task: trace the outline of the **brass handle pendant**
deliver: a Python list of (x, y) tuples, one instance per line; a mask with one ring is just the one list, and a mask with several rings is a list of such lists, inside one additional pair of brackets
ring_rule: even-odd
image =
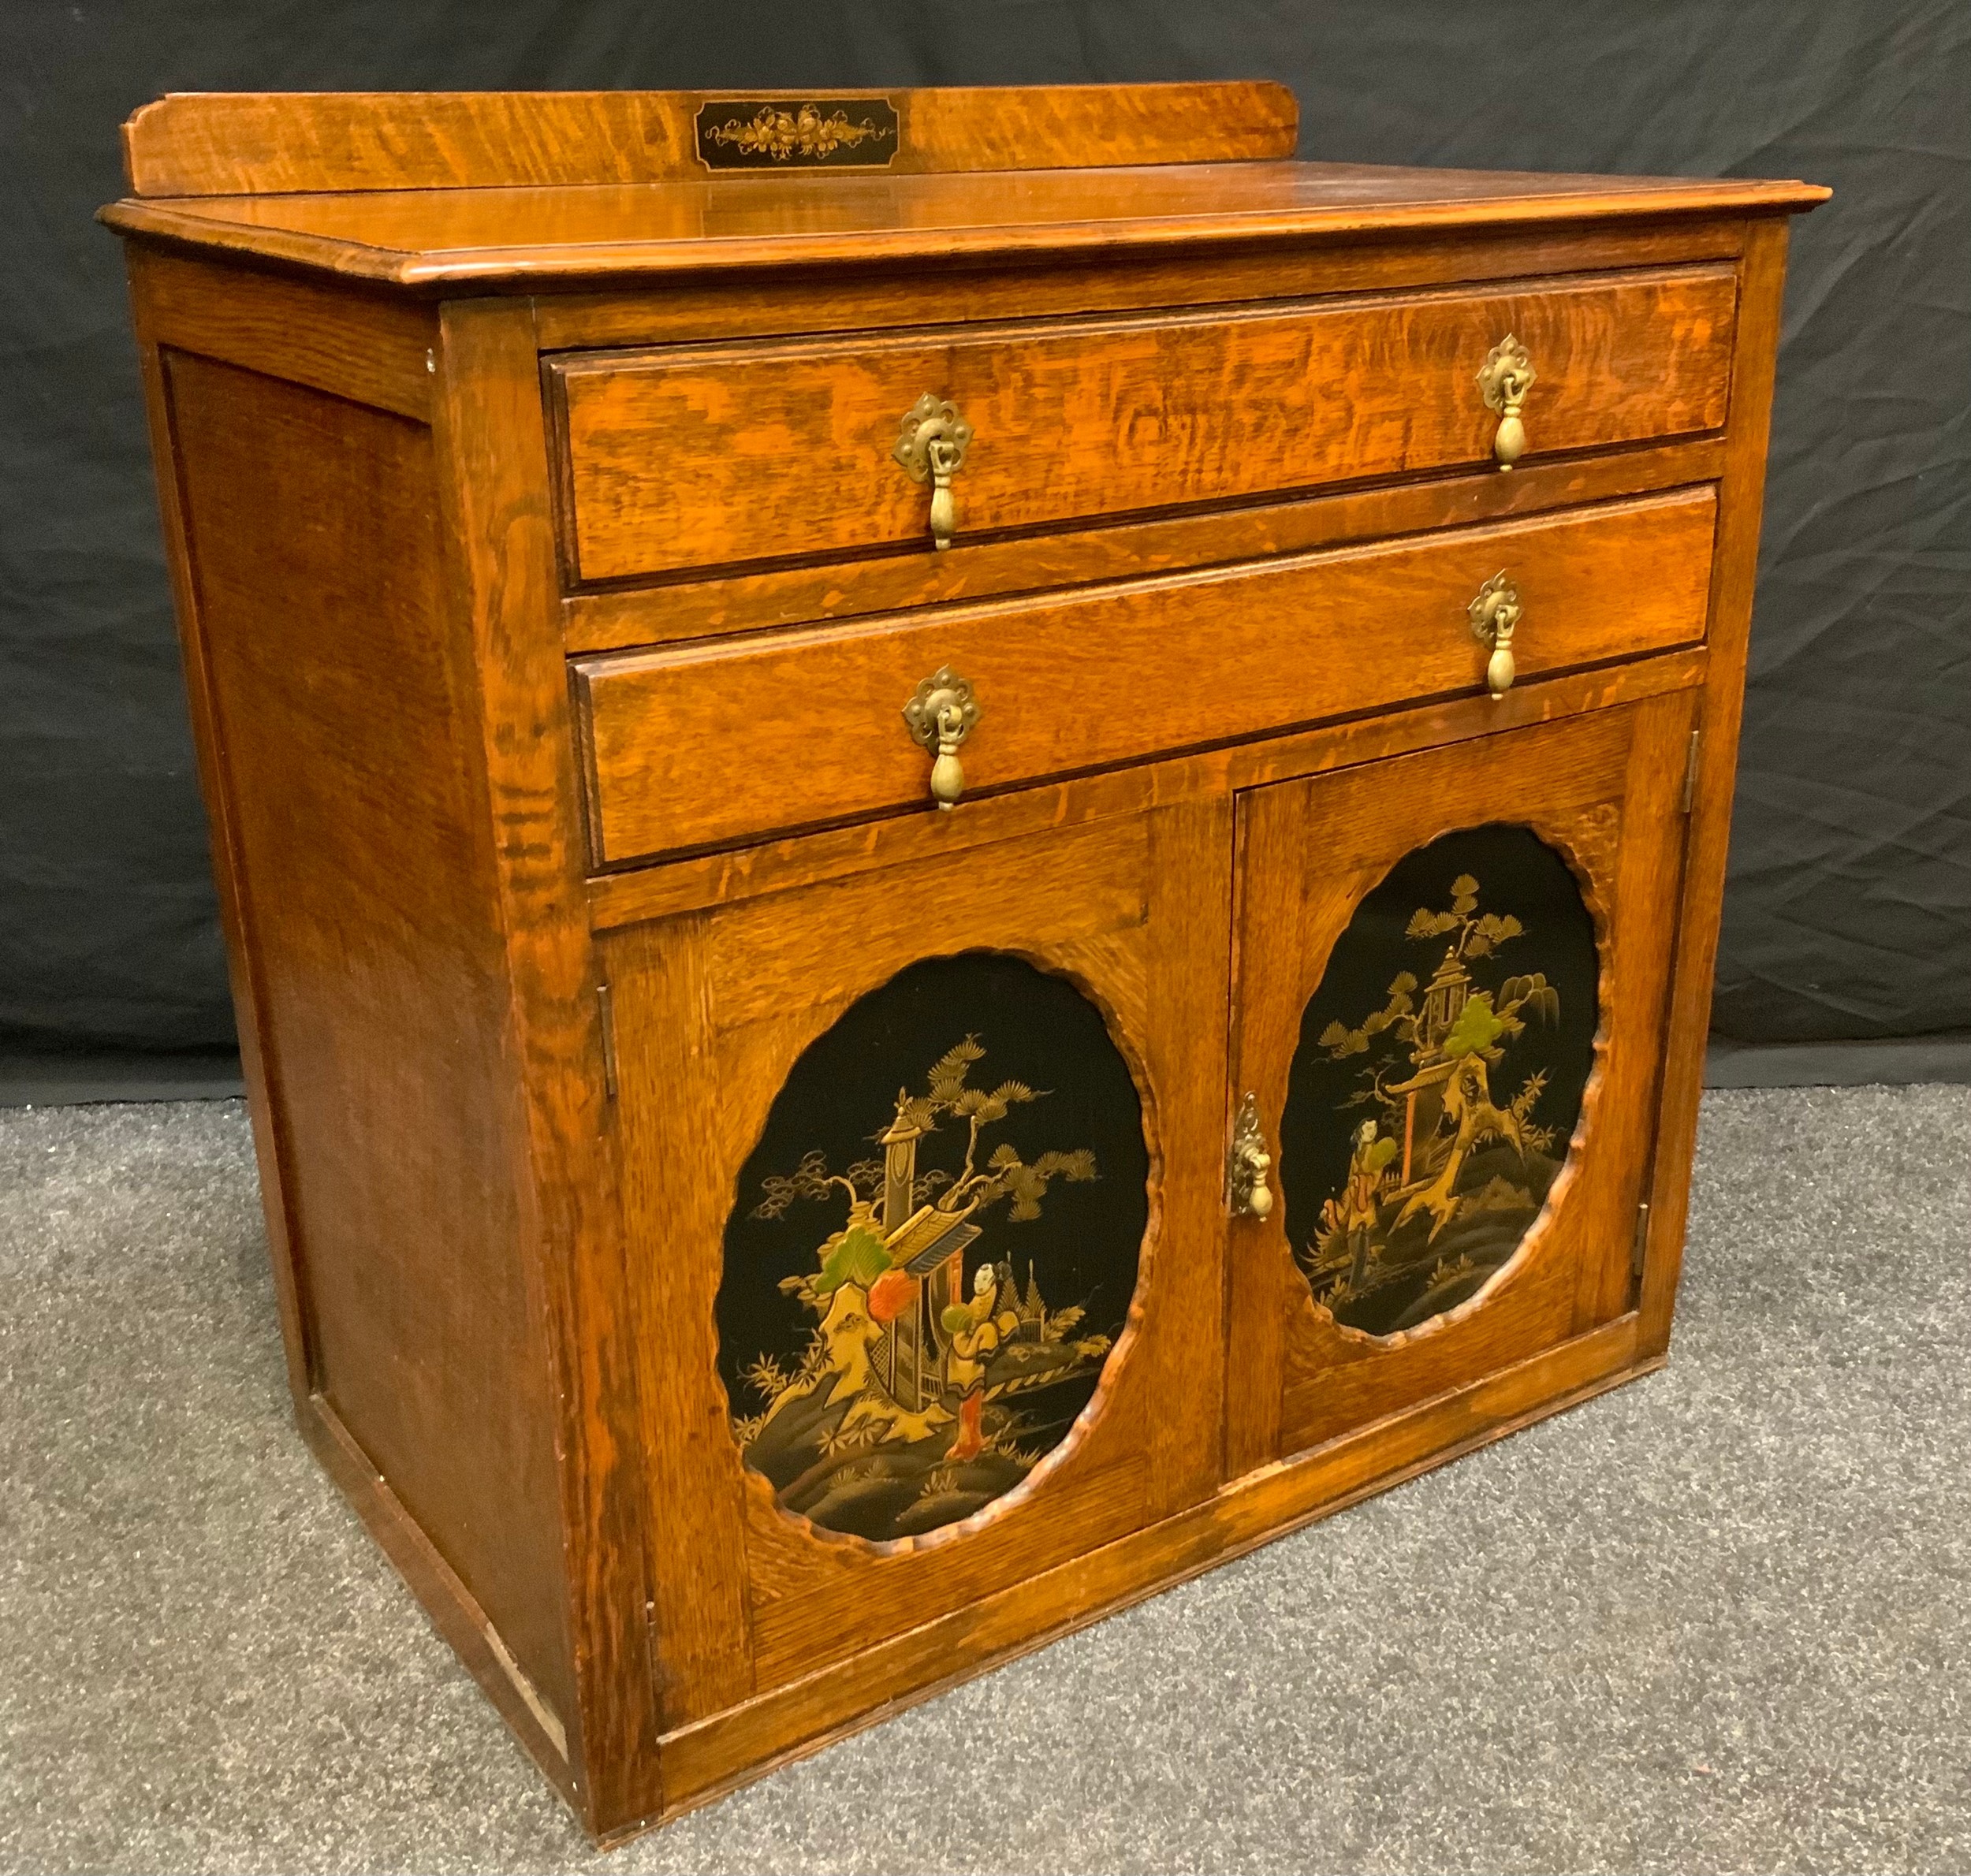
[(1493, 451), (1502, 472), (1511, 469), (1526, 449), (1526, 437), (1521, 412), (1524, 400), (1537, 376), (1525, 347), (1510, 333), (1492, 349), (1476, 378), (1485, 407), (1501, 416), (1493, 442)]
[(1233, 1215), (1265, 1219), (1273, 1208), (1274, 1196), (1268, 1180), (1272, 1164), (1259, 1121), (1256, 1096), (1248, 1091), (1238, 1109), (1228, 1162), (1226, 1193), (1228, 1205)]
[(969, 682), (946, 665), (922, 683), (902, 711), (914, 739), (935, 755), (930, 777), (930, 791), (940, 810), (950, 810), (961, 796), (966, 781), (956, 751), (979, 718), (982, 710)]
[(952, 402), (927, 393), (904, 415), (892, 456), (914, 481), (933, 484), (930, 521), (934, 549), (943, 551), (951, 545), (956, 525), (956, 508), (951, 480), (962, 466), (974, 432)]
[(1522, 613), (1518, 594), (1503, 570), (1483, 584), (1466, 609), (1474, 636), (1492, 648), (1486, 672), (1487, 684), (1494, 698), (1502, 698), (1514, 682), (1516, 673), (1513, 649), (1513, 634)]

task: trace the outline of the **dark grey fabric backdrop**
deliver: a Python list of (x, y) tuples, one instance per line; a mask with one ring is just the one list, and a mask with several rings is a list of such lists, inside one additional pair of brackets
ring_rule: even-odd
[(232, 1033), (115, 241), (89, 218), (121, 188), (116, 125), (165, 89), (809, 86), (1271, 76), (1299, 95), (1303, 156), (1393, 162), (1805, 177), (1833, 185), (1837, 199), (1796, 228), (1716, 1016), (1720, 1031), (1745, 1041), (1802, 1041), (1971, 1031), (1971, 515), (1965, 456), (1971, 383), (1971, 8), (1962, 0), (1630, 3), (1616, 0), (782, 0), (717, 7), (618, 0), (154, 0), (147, 6), (6, 0), (0, 9), (7, 277), (0, 329), (0, 1044), (175, 1050), (223, 1048)]

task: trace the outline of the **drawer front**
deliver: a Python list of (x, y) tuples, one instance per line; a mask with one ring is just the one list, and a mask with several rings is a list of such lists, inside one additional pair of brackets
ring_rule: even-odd
[(959, 751), (968, 791), (997, 789), (1484, 686), (1489, 657), (1467, 614), (1481, 586), (1503, 571), (1521, 608), (1512, 646), (1519, 679), (1671, 648), (1704, 637), (1716, 506), (1708, 486), (1644, 500), (1367, 547), (1089, 590), (1040, 601), (1006, 602), (890, 618), (855, 631), (766, 634), (725, 645), (577, 661), (575, 668), (596, 859), (604, 864), (743, 840), (927, 804), (932, 757), (913, 738), (902, 712), (922, 680), (947, 665), (971, 685), (981, 712)]
[(1493, 347), (1511, 333), (1524, 346), (1535, 374), (1522, 411), (1529, 456), (1714, 430), (1727, 416), (1736, 275), (1719, 265), (1492, 289), (1137, 318), (996, 325), (792, 344), (780, 341), (574, 358), (553, 368), (562, 422), (567, 558), (578, 582), (606, 581), (804, 556), (851, 557), (930, 546), (931, 492), (892, 458), (905, 414), (924, 396), (950, 400), (974, 434), (952, 480), (957, 540), (1164, 508), (1231, 501), (1333, 482), (1481, 464), (1491, 460), (1501, 416), (1485, 405), (1477, 378)]

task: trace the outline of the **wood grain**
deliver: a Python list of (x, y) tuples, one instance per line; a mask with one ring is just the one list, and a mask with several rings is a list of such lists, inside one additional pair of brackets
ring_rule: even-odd
[(1261, 742), (1223, 747), (981, 800), (961, 815), (929, 812), (592, 877), (587, 887), (591, 918), (598, 931), (724, 903), (762, 896), (864, 870), (880, 852), (892, 864), (945, 868), (974, 849), (1038, 832), (1138, 813), (1155, 805), (1220, 798), (1233, 792), (1615, 706), (1703, 683), (1709, 654), (1701, 647), (1515, 687), (1503, 698), (1472, 698), (1384, 714)]
[(438, 323), (430, 307), (369, 291), (352, 292), (302, 279), (222, 268), (178, 254), (133, 248), (129, 257), (132, 281), (145, 302), (147, 326), (155, 341), (424, 422), (430, 418)]
[[(700, 1718), (733, 1700), (743, 1657), (707, 1651), (741, 1646), (756, 1686), (794, 1677), (1008, 1584), (1212, 1491), (1218, 1468), (1217, 1378), (1223, 1286), (1216, 1219), (1230, 858), (1228, 806), (1220, 800), (1005, 843), (971, 856), (963, 899), (926, 903), (880, 852), (855, 876), (636, 929), (609, 941), (621, 1055), (621, 1104), (632, 1275), (664, 1334), (650, 1345), (646, 1380), (660, 1634), (683, 1633), (682, 1648), (664, 1656), (668, 1713)], [(1017, 953), (1071, 977), (1096, 999), (1139, 1081), (1151, 1160), (1151, 1215), (1138, 1294), (1089, 1414), (1019, 1491), (963, 1525), (881, 1546), (816, 1532), (776, 1509), (763, 1483), (745, 1474), (727, 1428), (713, 1317), (727, 1204), (774, 1096), (799, 1052), (855, 998), (919, 958), (980, 947)], [(704, 1617), (709, 1600), (747, 1596), (751, 1627)], [(845, 928), (858, 933), (851, 955), (836, 940)]]
[(257, 1025), (271, 1067), (267, 1090), (313, 1384), (490, 1620), (546, 1702), (568, 1726), (576, 1704), (560, 1585), (561, 1540), (550, 1377), (517, 1212), (503, 951), (495, 905), (492, 831), (475, 749), (477, 676), (470, 646), (444, 605), (431, 434), (407, 419), (189, 355), (166, 352), (162, 365), (218, 747), (242, 877), (240, 933), (251, 959)]
[(646, 1811), (656, 1798), (657, 1706), (649, 1669), (643, 1474), (635, 1454), (635, 1323), (627, 1308), (594, 953), (581, 895), (584, 847), (565, 683), (553, 633), (555, 562), (535, 334), (524, 301), (450, 302), (439, 314), (435, 429), (449, 601), (471, 644), (476, 683), (473, 767), (483, 776), (493, 869), (486, 910), (498, 923), (509, 1048), (516, 1064), (509, 1161), (532, 1308), (542, 1320), (542, 1380), (553, 1387), (564, 1556), (557, 1579), (537, 1592), (558, 1606), (569, 1631), (578, 1705), (570, 1725), (575, 1775), (591, 1828)]
[[(126, 173), (133, 194), (158, 197), (646, 183), (707, 173), (697, 154), (694, 126), (700, 106), (736, 93), (610, 91), (535, 92), (173, 93), (138, 110), (122, 127)], [(816, 96), (886, 99), (900, 113), (899, 146), (888, 167), (898, 173), (1265, 160), (1291, 156), (1298, 130), (1294, 95), (1276, 83), (1231, 81), (1107, 85), (743, 91), (744, 98), (796, 105)]]
[(1583, 1148), (1632, 1170), (1610, 1204), (1599, 1236), (1582, 1220), (1587, 1252), (1580, 1260), (1571, 1326), (1578, 1334), (1633, 1308), (1637, 1295), (1634, 1267), (1641, 1205), (1649, 1198), (1657, 1141), (1656, 1111), (1667, 1057), (1669, 986), (1678, 921), (1676, 891), (1688, 828), (1682, 788), (1690, 739), (1705, 702), (1701, 692), (1663, 700), (1638, 709), (1623, 783), (1619, 851), (1604, 862), (1615, 884), (1607, 915), (1615, 955), (1604, 969), (1609, 1013), (1602, 1023), (1608, 1045), (1597, 1122), (1600, 1137)]
[(418, 1598), (438, 1633), (451, 1645), (543, 1773), (578, 1815), (587, 1812), (583, 1793), (569, 1760), (566, 1728), (520, 1669), (490, 1619), (324, 1399), (315, 1395), (304, 1404), (298, 1417), (300, 1432), (324, 1469), (345, 1495), (367, 1528)]
[(315, 1361), (302, 1298), (300, 1258), (285, 1184), (274, 1039), (267, 1028), (266, 986), (258, 955), (248, 940), (246, 906), (248, 862), (234, 791), (222, 743), (209, 635), (192, 573), (184, 478), (162, 352), (153, 325), (146, 280), (133, 266), (129, 281), (146, 412), (200, 789), (205, 806), (216, 892), (258, 1170), (261, 1202), (290, 1394), (298, 1416), (306, 1417), (313, 1394)]
[(1788, 230), (1779, 222), (1757, 230), (1744, 263), (1742, 332), (1710, 605), (1720, 666), (1705, 694), (1693, 802), (1684, 862), (1674, 985), (1641, 1309), (1644, 1347), (1654, 1354), (1667, 1349), (1680, 1271), (1723, 898), (1748, 643), (1755, 586), (1775, 359), (1778, 349)]
[(1239, 971), (1235, 991), (1233, 1085), (1255, 1091), (1269, 1139), (1276, 1128), (1306, 1004), (1360, 900), (1399, 858), (1454, 828), (1496, 818), (1501, 807), (1570, 859), (1596, 919), (1602, 971), (1595, 1070), (1568, 1160), (1542, 1214), (1512, 1261), (1476, 1298), (1418, 1329), (1380, 1339), (1342, 1328), (1317, 1306), (1292, 1260), (1289, 1209), (1230, 1222), (1233, 1343), (1247, 1353), (1233, 1377), (1227, 1415), (1228, 1465), (1242, 1470), (1317, 1444), (1610, 1320), (1626, 1307), (1630, 1244), (1649, 1160), (1671, 911), (1649, 884), (1673, 867), (1682, 833), (1675, 751), (1693, 720), (1689, 692), (1242, 796)]
[[(899, 714), (921, 680), (948, 664), (972, 682), (983, 714), (961, 753), (971, 794), (1481, 686), (1487, 653), (1469, 631), (1466, 605), (1486, 578), (1509, 569), (1526, 608), (1514, 649), (1526, 678), (1697, 641), (1702, 635), (1716, 500), (1708, 489), (1393, 544), (1102, 588), (1054, 598), (910, 616), (830, 634), (760, 635), (725, 646), (576, 661), (588, 754), (595, 859), (606, 864), (794, 828), (904, 810), (927, 801), (929, 761)], [(1373, 656), (1345, 650), (1356, 621), (1373, 622)], [(778, 727), (788, 700), (799, 699), (799, 735), (790, 743)]]
[(1239, 162), (1029, 171), (1014, 188), (994, 174), (742, 176), (702, 181), (211, 196), (123, 201), (103, 210), (101, 219), (123, 233), (422, 290), (477, 282), (513, 288), (669, 279), (682, 276), (885, 263), (940, 273), (990, 260), (1018, 264), (1043, 255), (1070, 265), (1146, 253), (1202, 259), (1243, 247), (1520, 231), (1559, 223), (1587, 229), (1640, 218), (1749, 217), (1813, 207), (1827, 192), (1794, 183), (1439, 171), (1334, 164)]
[(1302, 552), (1348, 542), (1377, 540), (1716, 481), (1727, 446), (1715, 438), (1523, 464), (1507, 476), (1492, 470), (1146, 521), (1116, 523), (996, 542), (959, 543), (950, 550), (573, 594), (563, 601), (564, 642), (570, 653), (600, 652), (857, 616), (918, 605), (949, 604)]
[(583, 583), (821, 554), (861, 556), (884, 543), (930, 556), (927, 492), (892, 460), (900, 419), (926, 393), (952, 400), (976, 433), (955, 482), (961, 539), (1143, 510), (1217, 503), (1332, 482), (1489, 463), (1498, 418), (1485, 407), (1474, 378), (1492, 345), (1511, 333), (1526, 345), (1540, 373), (1526, 410), (1533, 456), (1716, 430), (1727, 412), (1735, 276), (1727, 266), (1656, 274), (1532, 284), (1517, 292), (1461, 292), (1057, 324), (1030, 322), (889, 336), (572, 359), (553, 367), (550, 380), (564, 411), (570, 574)]
[(639, 1427), (634, 1446), (646, 1475), (653, 1663), (661, 1709), (668, 1725), (745, 1699), (754, 1689), (740, 1468), (716, 1369), (717, 1333), (706, 1271), (716, 1281), (728, 1197), (736, 1169), (721, 1165), (710, 1118), (717, 1110), (724, 1067), (710, 1046), (704, 918), (642, 928), (605, 948), (602, 962), (612, 988), (624, 1160), (621, 1189), (626, 1282), (642, 1331), (636, 1352)]
[(543, 352), (922, 326), (926, 325), (1243, 303), (1737, 259), (1743, 250), (1746, 222), (1729, 214), (1582, 226), (1530, 226), (1511, 240), (1442, 234), (1422, 240), (1365, 233), (1344, 243), (1254, 244), (1202, 256), (1156, 248), (964, 266), (945, 275), (936, 300), (926, 295), (924, 266), (835, 272), (796, 268), (754, 273), (741, 296), (717, 277), (669, 281), (662, 294), (569, 290), (542, 299), (536, 311)]

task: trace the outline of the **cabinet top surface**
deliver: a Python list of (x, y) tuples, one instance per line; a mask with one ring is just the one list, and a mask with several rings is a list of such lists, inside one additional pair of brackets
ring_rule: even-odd
[[(102, 211), (119, 232), (398, 286), (553, 283), (788, 266), (1067, 255), (1127, 248), (1198, 249), (1231, 241), (1351, 237), (1675, 214), (1788, 211), (1810, 207), (1828, 192), (1803, 183), (1444, 170), (1291, 161), (1296, 117), (1291, 96), (1276, 85), (1197, 85), (806, 95), (758, 93), (738, 99), (680, 93), (181, 96), (145, 108), (125, 128), (134, 195)], [(769, 109), (781, 112), (784, 159), (744, 140)], [(844, 123), (891, 154), (866, 163), (839, 132)], [(821, 154), (801, 168), (801, 140)]]

